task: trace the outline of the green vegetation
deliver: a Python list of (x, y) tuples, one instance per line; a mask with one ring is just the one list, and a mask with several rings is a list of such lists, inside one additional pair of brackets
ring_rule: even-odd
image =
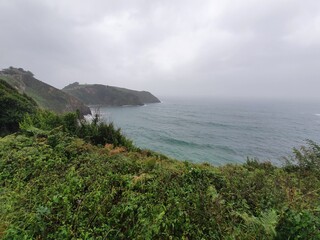
[(138, 91), (122, 88), (110, 86), (107, 86), (99, 84), (80, 84), (76, 82), (64, 87), (63, 91), (81, 100), (86, 104), (91, 105), (118, 106), (129, 105), (142, 105), (150, 103), (160, 103), (159, 99), (154, 96), (150, 93), (145, 91)]
[(58, 113), (63, 113), (75, 111), (78, 109), (82, 115), (91, 114), (90, 109), (86, 106), (78, 99), (69, 95), (64, 92), (36, 79), (32, 73), (21, 68), (15, 68), (11, 67), (0, 71), (0, 80), (5, 81), (20, 92), (25, 94), (34, 99), (34, 100), (42, 109), (46, 109)]
[[(52, 112), (43, 110), (39, 110), (33, 114), (26, 114), (24, 118), (20, 124), (20, 128), (25, 134), (30, 135), (36, 135), (38, 134), (46, 136), (47, 132), (45, 131), (50, 131), (54, 129), (61, 132), (73, 137), (78, 137), (94, 145), (104, 146), (107, 144), (111, 144), (117, 147), (124, 147), (128, 150), (132, 150), (137, 149), (133, 146), (132, 141), (128, 140), (125, 136), (121, 134), (120, 129), (116, 129), (112, 123), (104, 123), (99, 121), (99, 116), (95, 115), (92, 121), (84, 120), (79, 114), (79, 112), (75, 113), (69, 113), (62, 115), (58, 115)], [(58, 143), (58, 139), (54, 140)], [(54, 139), (49, 139), (52, 141)]]
[(19, 94), (17, 90), (12, 87), (4, 81), (0, 79), (0, 136), (15, 132), (19, 129), (19, 122), (22, 120), (25, 113), (33, 113), (36, 111), (37, 105), (34, 100), (30, 98), (24, 94), (23, 95)]
[(215, 167), (205, 164), (195, 164), (173, 160), (153, 152), (136, 149), (111, 125), (99, 123), (96, 117), (92, 122), (79, 122), (77, 114), (69, 114), (62, 116), (43, 111), (25, 117), (21, 124), (22, 133), (6, 136), (0, 140), (0, 182), (1, 186), (0, 205), (0, 234), (3, 239), (289, 239), (320, 239), (320, 200), (319, 196), (320, 184), (319, 166), (320, 158), (320, 147), (311, 141), (307, 147), (294, 151), (295, 155), (289, 159), (285, 167), (279, 168), (267, 162), (261, 163), (255, 160), (248, 160), (246, 164)]
[[(80, 118), (80, 112), (57, 115), (51, 112), (35, 109), (35, 104), (30, 98), (18, 94), (15, 89), (0, 81), (1, 86), (0, 105), (13, 119), (20, 122), (20, 132), (0, 138), (0, 239), (320, 239), (320, 146), (310, 140), (302, 149), (294, 149), (293, 156), (287, 158), (284, 167), (277, 167), (268, 162), (261, 162), (249, 159), (245, 164), (216, 167), (206, 164), (195, 164), (174, 160), (150, 151), (138, 149), (111, 124), (101, 123), (96, 115), (90, 122)], [(1, 117), (7, 124), (10, 119)]]

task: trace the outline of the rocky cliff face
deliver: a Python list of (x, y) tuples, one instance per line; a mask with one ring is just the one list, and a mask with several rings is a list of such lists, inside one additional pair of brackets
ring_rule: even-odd
[(74, 111), (79, 110), (82, 115), (91, 114), (90, 108), (85, 105), (78, 99), (66, 93), (35, 78), (32, 73), (21, 68), (15, 68), (11, 67), (0, 71), (0, 79), (4, 80), (21, 93), (24, 93), (35, 100), (36, 102), (41, 108), (50, 110), (58, 113), (62, 113)]
[(87, 84), (83, 85), (78, 83), (74, 83), (69, 85), (62, 89), (62, 90), (71, 95), (81, 100), (86, 104), (91, 105), (113, 106), (134, 105), (142, 105), (150, 103), (158, 103), (161, 101), (149, 92), (143, 91), (138, 91), (115, 87), (97, 84)]

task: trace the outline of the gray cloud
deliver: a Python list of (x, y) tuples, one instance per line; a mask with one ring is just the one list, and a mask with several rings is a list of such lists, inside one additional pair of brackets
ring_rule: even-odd
[(60, 89), (67, 84), (76, 81), (83, 83), (100, 83), (138, 89), (147, 89), (160, 96), (173, 95), (196, 95), (220, 97), (304, 98), (319, 98), (320, 76), (319, 66), (320, 60), (320, 2), (316, 0), (299, 1), (295, 0), (244, 0), (240, 1), (230, 0), (221, 1), (205, 0), (200, 1), (184, 0), (171, 1), (167, 0), (157, 1), (108, 1), (98, 0), (94, 1), (76, 0), (63, 1), (35, 0), (1, 0), (0, 5), (0, 56), (0, 67), (17, 66), (31, 70), (40, 79)]

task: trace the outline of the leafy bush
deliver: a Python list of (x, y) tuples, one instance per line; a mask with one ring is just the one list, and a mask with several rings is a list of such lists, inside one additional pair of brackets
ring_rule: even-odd
[(63, 123), (68, 122), (73, 127), (73, 119), (70, 114), (65, 122), (62, 117), (58, 122), (52, 115), (44, 122), (35, 126), (47, 126), (47, 121), (61, 126), (49, 131), (34, 128), (32, 133), (11, 135), (0, 139), (0, 238), (7, 239), (275, 239), (319, 239), (319, 212), (320, 200), (319, 195), (320, 181), (312, 171), (307, 178), (298, 171), (291, 171), (256, 161), (249, 161), (243, 165), (230, 165), (215, 167), (205, 164), (195, 164), (173, 160), (149, 151), (123, 151), (115, 152), (106, 147), (95, 146), (71, 134)]
[(280, 220), (276, 230), (277, 230), (277, 235), (276, 239), (280, 239), (279, 240), (288, 238), (289, 235), (291, 239), (302, 239), (300, 240), (309, 239), (320, 239), (320, 214), (319, 210), (316, 212), (312, 212), (309, 210), (303, 210), (299, 212), (290, 210), (285, 211), (285, 212)]
[(0, 79), (0, 110), (1, 108), (0, 115), (0, 136), (3, 136), (15, 132), (19, 130), (19, 123), (23, 118), (26, 113), (33, 113), (36, 111), (37, 105), (33, 100), (24, 94), (20, 94), (19, 92), (4, 81)]
[(112, 123), (105, 123), (100, 121), (98, 115), (94, 116), (94, 118), (90, 121), (80, 118), (79, 113), (69, 113), (62, 115), (58, 115), (52, 112), (44, 110), (40, 110), (33, 114), (27, 114), (21, 122), (20, 127), (23, 131), (32, 132), (32, 129), (37, 128), (41, 130), (49, 131), (55, 128), (62, 127), (63, 131), (73, 136), (79, 137), (95, 145), (99, 145), (112, 144), (117, 147), (117, 146), (121, 146), (125, 147), (130, 150), (135, 149), (131, 141), (129, 140), (122, 134), (120, 129), (116, 129)]
[(33, 114), (26, 114), (22, 121), (20, 122), (20, 126), (21, 130), (26, 131), (27, 131), (33, 128), (37, 128), (46, 131), (51, 131), (51, 130), (60, 126), (64, 126), (63, 116), (59, 115), (56, 114), (47, 110), (39, 110)]
[(288, 158), (285, 158), (286, 162), (286, 169), (290, 171), (298, 171), (302, 174), (307, 174), (307, 176), (310, 172), (314, 173), (320, 177), (320, 147), (317, 143), (313, 142), (315, 141), (307, 140), (307, 146), (303, 146), (299, 149), (295, 148), (293, 150), (294, 155)]

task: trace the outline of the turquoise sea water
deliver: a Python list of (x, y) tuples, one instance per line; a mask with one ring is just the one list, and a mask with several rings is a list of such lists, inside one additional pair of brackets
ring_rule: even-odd
[(121, 128), (123, 133), (135, 142), (137, 146), (154, 150), (178, 159), (196, 162), (207, 162), (217, 165), (228, 163), (240, 163), (245, 161), (247, 157), (256, 157), (262, 160), (269, 160), (278, 164), (281, 158), (291, 153), (293, 148), (304, 144), (306, 139), (310, 139), (320, 143), (320, 104), (266, 101), (206, 100), (162, 99), (163, 103), (134, 107), (100, 108), (100, 112), (104, 121), (112, 121), (116, 126)]

